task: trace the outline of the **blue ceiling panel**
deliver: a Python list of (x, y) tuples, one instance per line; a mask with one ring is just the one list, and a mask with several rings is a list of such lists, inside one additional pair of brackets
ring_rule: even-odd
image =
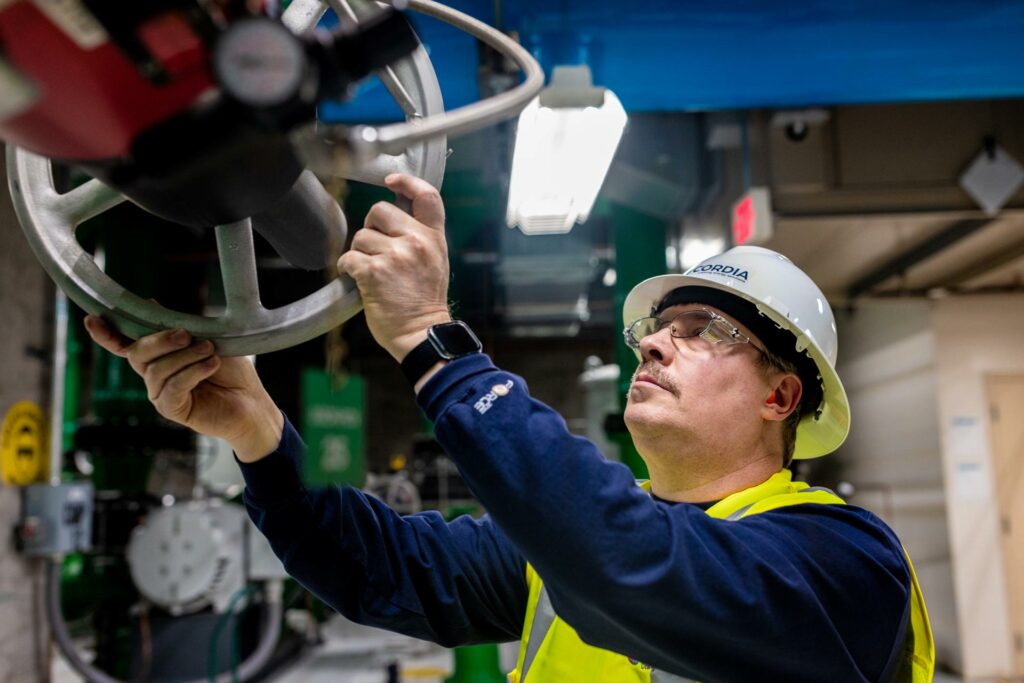
[[(524, 45), (538, 57), (548, 72), (555, 64), (589, 63), (597, 83), (612, 88), (630, 111), (675, 111), (1015, 97), (1024, 97), (1024, 0), (907, 0), (903, 2), (816, 0), (773, 2), (766, 0), (723, 0), (697, 3), (684, 0), (651, 0), (631, 6), (616, 0), (506, 0), (500, 4), (503, 29), (518, 31)], [(449, 109), (478, 98), (475, 41), (424, 17), (416, 25), (434, 60)], [(490, 23), (494, 21), (496, 3), (491, 0), (458, 0), (452, 5)], [(348, 109), (368, 121), (381, 110), (361, 103), (362, 95)]]
[(613, 89), (629, 110), (688, 110), (1024, 96), (1024, 2), (977, 0), (907, 0), (899, 2), (724, 0), (697, 3), (684, 1), (650, 0), (627, 12), (623, 3), (570, 0), (551, 2), (519, 0), (506, 20), (520, 30), (525, 44), (537, 53), (548, 68), (558, 61), (590, 63), (596, 80)]

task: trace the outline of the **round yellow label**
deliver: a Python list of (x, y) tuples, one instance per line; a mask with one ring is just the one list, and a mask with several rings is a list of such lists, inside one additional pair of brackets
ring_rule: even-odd
[(5, 484), (23, 486), (46, 481), (49, 475), (49, 462), (47, 448), (48, 438), (45, 415), (38, 405), (30, 401), (20, 401), (11, 407), (4, 418), (0, 435), (0, 476)]

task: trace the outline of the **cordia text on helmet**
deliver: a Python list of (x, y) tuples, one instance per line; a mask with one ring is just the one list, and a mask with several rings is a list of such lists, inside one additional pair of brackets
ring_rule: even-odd
[(723, 275), (727, 275), (746, 282), (749, 276), (749, 272), (740, 268), (734, 266), (718, 264), (703, 264), (694, 268), (690, 273), (714, 273)]

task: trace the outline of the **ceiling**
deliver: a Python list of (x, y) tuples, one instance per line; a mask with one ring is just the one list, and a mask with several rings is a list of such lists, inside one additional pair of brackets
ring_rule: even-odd
[[(997, 216), (988, 218), (959, 184), (965, 167), (978, 157), (986, 137), (993, 137), (1009, 157), (1024, 161), (1024, 100), (970, 102), (831, 107), (828, 118), (800, 140), (792, 140), (772, 122), (772, 109), (746, 113), (751, 148), (746, 163), (741, 147), (709, 152), (705, 143), (714, 129), (744, 119), (732, 114), (634, 113), (591, 220), (565, 236), (529, 237), (504, 227), (504, 171), (494, 163), (511, 132), (488, 131), (454, 141), (444, 193), (448, 206), (455, 286), (467, 311), (497, 311), (502, 323), (527, 333), (557, 336), (616, 322), (614, 292), (628, 286), (630, 258), (615, 252), (641, 232), (640, 214), (664, 227), (641, 238), (663, 244), (673, 235), (709, 238), (728, 234), (730, 210), (747, 181), (771, 189), (775, 235), (764, 245), (788, 255), (819, 284), (836, 307), (864, 297), (934, 297), (955, 294), (1024, 291), (1024, 189), (1017, 190)], [(621, 282), (610, 286), (608, 267), (618, 270)], [(666, 264), (651, 264), (655, 252), (645, 252), (644, 263), (654, 270)]]
[[(556, 64), (589, 64), (596, 82), (614, 90), (628, 112), (686, 111), (1018, 97), (1024, 96), (1024, 3), (1014, 0), (906, 0), (902, 2), (807, 0), (788, 4), (773, 0), (722, 0), (712, 3), (687, 0), (650, 0), (638, 6), (614, 0), (448, 0), (445, 4), (516, 35), (549, 73)], [(412, 20), (433, 61), (449, 108), (479, 100), (478, 73), (479, 55), (475, 39), (440, 22), (412, 14)], [(324, 113), (329, 118), (345, 121), (385, 120), (401, 114), (379, 83), (372, 79), (353, 102)]]
[(764, 245), (786, 254), (818, 283), (835, 306), (850, 302), (851, 296), (941, 296), (954, 293), (972, 293), (1013, 290), (1024, 291), (1024, 210), (1009, 210), (991, 220), (978, 211), (897, 215), (878, 215), (782, 218), (775, 223), (775, 235)]
[[(517, 35), (548, 69), (559, 63), (589, 62), (596, 82), (614, 89), (630, 113), (630, 125), (602, 194), (603, 200), (663, 218), (671, 234), (685, 209), (699, 221), (716, 193), (725, 214), (743, 188), (736, 183), (742, 174), (772, 189), (776, 235), (765, 245), (788, 255), (817, 281), (836, 306), (864, 296), (939, 296), (952, 293), (1024, 290), (1024, 191), (1018, 192), (996, 219), (987, 218), (958, 185), (963, 170), (991, 136), (1015, 158), (1024, 162), (1024, 98), (1024, 77), (1024, 3), (1007, 1), (915, 0), (902, 4), (813, 0), (793, 7), (768, 0), (729, 0), (715, 4), (654, 0), (635, 12), (612, 0), (449, 0), (448, 4)], [(578, 327), (581, 296), (588, 292), (594, 321), (614, 318), (611, 288), (600, 284), (609, 259), (607, 233), (633, 229), (594, 212), (607, 226), (576, 226), (574, 238), (518, 241), (506, 232), (501, 219), (513, 127), (508, 125), (454, 142), (445, 187), (456, 270), (455, 286), (466, 290), (467, 307), (533, 317), (544, 330)], [(448, 108), (476, 101), (483, 72), (475, 42), (436, 22), (420, 21), (416, 26), (438, 72)], [(723, 118), (749, 127), (751, 168), (742, 171), (735, 163), (716, 173), (704, 143), (710, 127)], [(382, 88), (371, 81), (351, 103), (330, 111), (330, 118), (347, 121), (385, 120), (398, 112)], [(829, 118), (800, 142), (788, 140), (782, 130), (767, 123), (778, 109), (808, 105), (827, 110)], [(592, 241), (589, 260), (577, 237)]]
[(1005, 160), (1008, 169), (1024, 161), (1024, 100), (991, 100), (987, 101), (829, 107), (827, 120), (798, 142), (770, 123), (761, 128), (767, 141), (762, 147), (770, 170), (760, 180), (771, 187), (776, 231), (768, 246), (787, 254), (819, 282), (834, 305), (865, 296), (939, 296), (958, 293), (1024, 290), (1024, 188), (1018, 186), (993, 217), (985, 214), (963, 185), (965, 171), (997, 168), (985, 157)]

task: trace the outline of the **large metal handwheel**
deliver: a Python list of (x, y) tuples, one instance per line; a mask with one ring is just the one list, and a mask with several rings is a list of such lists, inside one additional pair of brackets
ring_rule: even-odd
[[(9, 145), (6, 159), (15, 209), (31, 247), (52, 279), (85, 311), (103, 316), (131, 339), (163, 329), (185, 328), (197, 337), (215, 341), (219, 354), (230, 356), (264, 353), (292, 346), (318, 336), (355, 315), (362, 308), (358, 293), (350, 279), (336, 278), (312, 294), (278, 309), (265, 309), (260, 301), (251, 220), (216, 227), (218, 255), (226, 298), (226, 310), (216, 318), (174, 311), (130, 292), (106, 275), (74, 237), (77, 226), (125, 201), (124, 196), (95, 179), (61, 195), (54, 186), (49, 160)], [(432, 66), (422, 44), (414, 53), (378, 74), (407, 116), (407, 122), (376, 128), (312, 127), (294, 136), (316, 171), (338, 172), (340, 167), (331, 165), (338, 136), (345, 135), (348, 149), (356, 151), (339, 170), (346, 179), (383, 185), (384, 177), (396, 171), (412, 173), (440, 187), (447, 150), (446, 136), (474, 130), (519, 113), (543, 86), (543, 75), (538, 64), (516, 43), (477, 20), (428, 0), (410, 0), (408, 7), (452, 24), (468, 32), (514, 60), (527, 75), (523, 83), (514, 90), (445, 114), (440, 89)], [(296, 34), (312, 29), (328, 7), (319, 0), (293, 0), (282, 19)], [(377, 10), (372, 0), (331, 0), (330, 4), (343, 19), (358, 21)]]

